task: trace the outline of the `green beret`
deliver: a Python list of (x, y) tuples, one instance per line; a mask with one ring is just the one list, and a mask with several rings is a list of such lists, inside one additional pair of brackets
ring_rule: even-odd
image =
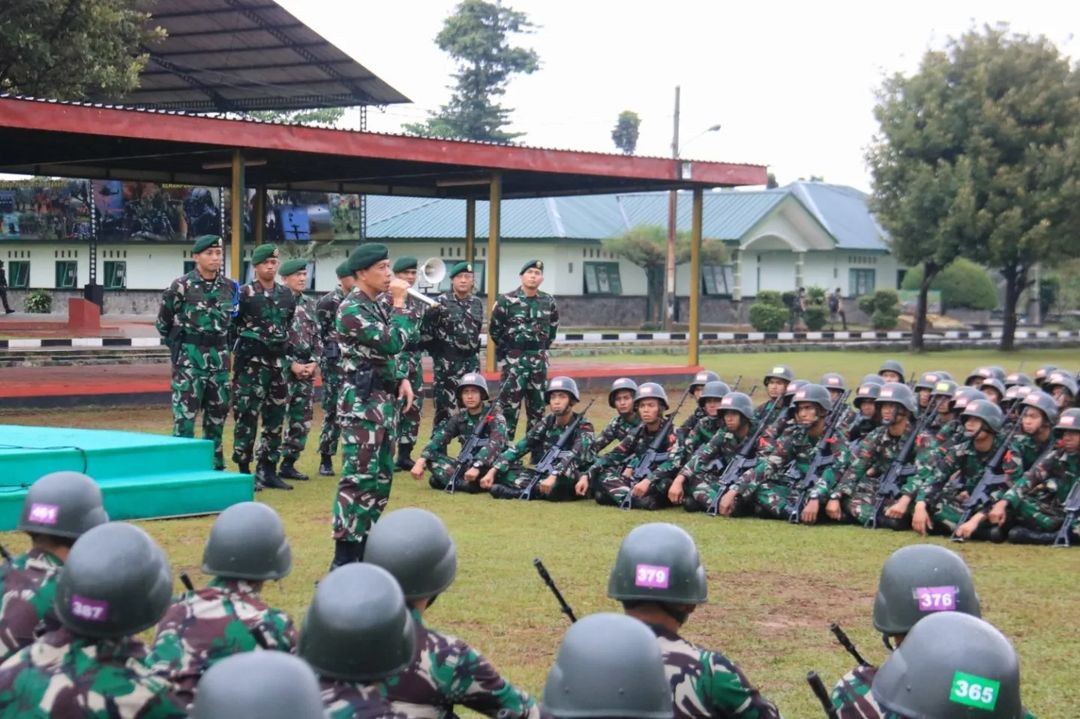
[(519, 272), (519, 276), (523, 274), (530, 269), (536, 268), (542, 272), (544, 269), (543, 261), (538, 259), (534, 259), (526, 262)]
[(299, 258), (295, 258), (286, 261), (279, 266), (279, 275), (282, 277), (286, 277), (306, 269), (308, 264), (306, 259)]
[(352, 271), (350, 270), (348, 260), (339, 264), (335, 269), (336, 275), (339, 278), (352, 277)]
[(213, 247), (223, 247), (222, 237), (215, 235), (203, 235), (196, 238), (192, 250), (192, 254), (197, 254)]
[(385, 245), (377, 243), (364, 243), (351, 253), (347, 262), (349, 269), (353, 272), (364, 270), (381, 261), (388, 259), (389, 254), (388, 249)]
[(474, 272), (471, 262), (460, 262), (454, 265), (453, 265), (449, 272), (449, 277), (452, 278), (464, 272)]
[(273, 244), (268, 243), (257, 246), (252, 252), (251, 261), (252, 265), (257, 265), (273, 257), (278, 257), (279, 253), (277, 249)]
[(402, 272), (413, 269), (417, 269), (418, 262), (416, 258), (414, 257), (405, 256), (398, 259), (393, 263), (392, 270), (394, 273)]

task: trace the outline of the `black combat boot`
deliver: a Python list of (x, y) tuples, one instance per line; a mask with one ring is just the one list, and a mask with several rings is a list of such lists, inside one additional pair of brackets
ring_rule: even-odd
[(702, 512), (706, 510), (706, 506), (692, 496), (690, 495), (686, 495), (683, 500), (682, 505), (686, 512)]
[(522, 490), (518, 488), (499, 484), (494, 484), (491, 488), (490, 493), (492, 497), (503, 499), (516, 499), (520, 497), (522, 493)]
[(305, 481), (309, 480), (309, 476), (301, 472), (295, 468), (295, 459), (284, 459), (278, 472), (278, 476), (283, 479), (290, 479), (298, 481)]
[(238, 462), (238, 472), (244, 474), (251, 474), (250, 466), (250, 462)]
[(398, 456), (395, 464), (395, 468), (406, 471), (411, 471), (414, 461), (411, 457), (411, 453), (413, 444), (399, 443), (398, 448)]
[(1008, 534), (1008, 540), (1012, 543), (1023, 544), (1046, 545), (1053, 545), (1057, 533), (1052, 532), (1044, 532), (1032, 530), (1024, 527), (1017, 526), (1011, 529)]
[(359, 542), (335, 541), (335, 549), (334, 556), (329, 569), (331, 571), (341, 566), (362, 561), (364, 553), (364, 548), (366, 541), (366, 536)]
[(321, 454), (321, 462), (319, 466), (318, 473), (321, 476), (334, 476), (334, 471), (331, 454)]
[(263, 487), (272, 489), (293, 490), (292, 486), (284, 482), (279, 476), (276, 471), (275, 463), (264, 459), (259, 461), (256, 475)]

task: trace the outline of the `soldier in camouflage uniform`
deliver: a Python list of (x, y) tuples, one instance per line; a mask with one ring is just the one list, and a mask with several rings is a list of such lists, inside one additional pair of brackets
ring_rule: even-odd
[(776, 405), (781, 402), (789, 383), (795, 379), (793, 371), (787, 365), (776, 365), (762, 378), (768, 399), (756, 408), (755, 422), (760, 422), (773, 411)]
[(188, 716), (171, 694), (169, 683), (153, 675), (143, 662), (145, 647), (134, 635), (155, 624), (169, 605), (172, 587), (171, 571), (163, 552), (144, 531), (128, 523), (105, 523), (86, 532), (76, 541), (58, 581), (54, 609), (64, 627), (44, 635), (8, 659), (0, 668), (0, 712), (9, 717), (60, 717), (170, 719)]
[[(710, 507), (720, 489), (719, 485), (720, 475), (729, 462), (735, 457), (747, 439), (756, 429), (754, 421), (754, 407), (749, 396), (740, 392), (730, 392), (721, 399), (719, 413), (723, 426), (716, 430), (706, 443), (696, 449), (674, 478), (668, 491), (668, 497), (672, 504), (681, 504), (687, 512), (704, 511)], [(689, 491), (685, 490), (689, 481), (690, 485)]]
[(430, 307), (425, 315), (425, 325), (422, 329), (423, 339), (433, 363), (433, 397), (435, 406), (434, 427), (449, 419), (450, 413), (461, 406), (456, 403), (456, 388), (458, 379), (465, 374), (480, 371), (479, 357), (480, 335), (484, 319), (484, 306), (482, 300), (474, 294), (474, 271), (470, 262), (459, 262), (449, 269), (451, 290), (438, 297), (438, 305)]
[(253, 250), (251, 260), (256, 276), (254, 280), (240, 288), (238, 312), (235, 321), (237, 340), (234, 356), (233, 395), (235, 421), (233, 459), (244, 473), (248, 473), (255, 443), (257, 424), (261, 414), (262, 428), (256, 476), (257, 481), (263, 486), (280, 489), (292, 489), (276, 474), (288, 396), (286, 351), (289, 331), (296, 311), (294, 293), (274, 280), (279, 264), (278, 251), (272, 244), (263, 244)]
[(193, 438), (197, 413), (202, 411), (203, 437), (214, 442), (214, 469), (224, 469), (222, 439), (229, 408), (229, 373), (228, 334), (237, 297), (237, 286), (221, 273), (223, 261), (222, 241), (220, 237), (208, 235), (196, 239), (191, 252), (196, 268), (174, 281), (164, 293), (156, 324), (157, 329), (172, 354), (172, 380), (173, 436)]
[(330, 719), (407, 719), (406, 715), (392, 709), (385, 696), (385, 682), (409, 666), (416, 653), (416, 631), (401, 589), (393, 576), (380, 567), (365, 563), (339, 566), (319, 582), (305, 618), (297, 652), (314, 670), (319, 678), (326, 715)]
[[(535, 477), (535, 470), (523, 467), (522, 458), (529, 453), (535, 465), (556, 446), (569, 425), (579, 417), (572, 409), (579, 399), (577, 384), (570, 378), (561, 376), (550, 379), (544, 397), (551, 412), (534, 426), (522, 440), (507, 448), (480, 480), (480, 486), (491, 491), (492, 497), (507, 499), (519, 498)], [(590, 421), (583, 417), (573, 435), (561, 449), (553, 469), (546, 477), (540, 478), (536, 486), (539, 494), (531, 494), (532, 499), (538, 497), (557, 501), (585, 496), (588, 490), (588, 480), (582, 483), (582, 476), (593, 460), (592, 442), (594, 429)]]
[[(334, 566), (361, 560), (366, 534), (388, 503), (393, 473), (393, 445), (396, 429), (398, 399), (405, 399), (407, 404), (413, 393), (403, 365), (396, 358), (417, 332), (417, 324), (406, 308), (408, 283), (391, 276), (387, 247), (376, 243), (365, 243), (350, 254), (349, 267), (354, 273), (355, 287), (339, 308), (336, 329), (340, 339), (344, 382), (338, 406), (344, 449), (344, 464), (333, 509)], [(388, 290), (391, 300), (390, 306), (377, 298)]]
[[(705, 445), (717, 434), (723, 431), (723, 420), (720, 414), (723, 397), (730, 393), (730, 386), (719, 380), (714, 380), (705, 384), (697, 399), (697, 407), (694, 413), (700, 413), (701, 417), (688, 428), (686, 434), (675, 433), (678, 440), (677, 448), (654, 471), (651, 481), (657, 491), (668, 495), (674, 479), (698, 449)], [(681, 504), (683, 496), (679, 493), (680, 499), (674, 504)]]
[(1058, 404), (1059, 410), (1063, 411), (1073, 406), (1078, 394), (1078, 384), (1076, 379), (1071, 373), (1055, 370), (1047, 379), (1045, 383), (1045, 390), (1054, 397)]
[(319, 299), (316, 309), (323, 349), (319, 364), (322, 381), (321, 405), (324, 413), (319, 445), (320, 461), (319, 476), (333, 476), (333, 457), (337, 452), (341, 429), (337, 413), (337, 405), (342, 385), (342, 377), (340, 365), (340, 347), (336, 329), (337, 311), (342, 301), (352, 290), (354, 282), (346, 261), (336, 267), (339, 286)]
[[(638, 385), (631, 378), (618, 378), (613, 383), (608, 395), (609, 406), (617, 412), (593, 442), (593, 454), (598, 457), (600, 452), (613, 442), (620, 442), (639, 425), (640, 419), (634, 409), (634, 399)], [(594, 494), (598, 484), (597, 462), (593, 462), (579, 477), (579, 483), (583, 478), (591, 489), (587, 494)]]
[(318, 361), (322, 354), (322, 342), (314, 300), (305, 296), (303, 292), (307, 285), (307, 262), (303, 259), (292, 259), (281, 264), (279, 272), (289, 290), (293, 293), (296, 303), (296, 311), (288, 333), (286, 360), (288, 364), (288, 398), (286, 410), (287, 427), (281, 453), (282, 459), (279, 476), (284, 479), (307, 481), (309, 477), (294, 467), (305, 447), (312, 424), (315, 377), (318, 370)]
[(889, 359), (884, 361), (879, 369), (878, 374), (886, 383), (891, 382), (903, 384), (906, 382), (904, 369), (902, 365), (899, 361)]
[(457, 438), (462, 449), (479, 430), (481, 439), (469, 464), (453, 489), (463, 489), (471, 493), (480, 493), (479, 477), (491, 468), (495, 458), (499, 457), (506, 447), (506, 430), (505, 419), (496, 406), (488, 404), (489, 394), (485, 378), (480, 373), (466, 373), (458, 383), (459, 404), (463, 409), (435, 428), (431, 440), (410, 471), (415, 480), (422, 479), (425, 469), (431, 472), (429, 483), (433, 489), (446, 489), (451, 479), (457, 471), (461, 457), (452, 458), (446, 453), (452, 439)]
[(424, 624), (423, 618), (436, 599), (451, 586), (456, 575), (457, 562), (456, 547), (443, 522), (431, 512), (414, 507), (388, 513), (372, 530), (365, 554), (365, 561), (389, 571), (401, 587), (413, 621), (418, 651), (407, 668), (387, 681), (388, 697), (396, 711), (413, 718), (445, 719), (457, 704), (484, 715), (504, 719), (539, 719), (540, 713), (535, 701), (525, 692), (505, 680), (491, 663), (461, 639), (442, 633)]
[[(399, 409), (400, 415), (397, 432), (398, 457), (394, 466), (399, 470), (410, 471), (413, 467), (414, 461), (411, 456), (412, 450), (417, 441), (417, 437), (422, 414), (423, 396), (423, 378), (421, 334), (417, 331), (398, 355), (398, 361), (413, 390), (413, 400), (407, 410), (403, 401)], [(392, 269), (395, 277), (413, 286), (417, 278), (417, 260), (413, 257), (402, 257), (395, 261)], [(419, 328), (423, 326), (425, 313), (428, 305), (410, 294), (406, 299), (406, 307), (417, 322)]]
[(30, 645), (39, 635), (60, 625), (52, 611), (57, 585), (57, 577), (76, 539), (91, 528), (108, 521), (99, 487), (92, 479), (80, 473), (63, 471), (47, 474), (32, 484), (25, 497), (17, 528), (30, 536), (32, 548), (0, 568), (0, 663), (22, 648)]
[(865, 383), (857, 387), (853, 403), (855, 410), (851, 419), (846, 428), (845, 436), (849, 450), (853, 450), (855, 444), (861, 440), (881, 423), (877, 411), (876, 400), (880, 393), (881, 385)]
[(705, 415), (704, 409), (699, 401), (704, 388), (707, 383), (720, 381), (719, 374), (706, 370), (696, 373), (687, 390), (693, 397), (696, 405), (693, 411), (676, 430), (677, 436), (682, 440), (688, 437), (694, 430), (697, 424)]
[(678, 719), (718, 717), (738, 717), (744, 719), (780, 718), (777, 708), (756, 690), (734, 663), (720, 653), (702, 649), (681, 637), (678, 632), (698, 606), (707, 601), (707, 582), (695, 542), (684, 530), (672, 524), (650, 523), (635, 528), (624, 538), (609, 578), (608, 596), (622, 603), (626, 614), (646, 623), (657, 636), (673, 696), (674, 716)]
[(519, 406), (524, 398), (527, 419), (526, 432), (531, 431), (544, 414), (544, 390), (547, 380), (548, 358), (547, 351), (556, 336), (559, 318), (554, 297), (539, 290), (543, 277), (543, 261), (530, 259), (520, 270), (521, 286), (518, 290), (499, 296), (492, 311), (487, 341), (495, 343), (498, 357), (503, 362), (499, 398), (507, 423), (510, 441), (515, 438)]
[(200, 681), (198, 694), (191, 709), (191, 719), (325, 719), (318, 680), (311, 668), (301, 659), (283, 652), (266, 651), (245, 653), (231, 656), (214, 665)]
[(269, 607), (259, 595), (264, 581), (282, 579), (292, 568), (291, 550), (280, 519), (273, 509), (261, 503), (243, 502), (231, 506), (219, 515), (213, 526), (203, 554), (202, 572), (213, 577), (205, 589), (187, 591), (174, 602), (157, 625), (156, 636), (146, 663), (156, 673), (172, 682), (181, 698), (189, 702), (204, 672), (227, 656), (260, 648), (291, 652), (297, 643), (297, 634), (291, 618), (283, 611)]
[[(958, 555), (940, 546), (927, 544), (917, 544), (898, 549), (888, 558), (881, 571), (873, 609), (873, 624), (888, 646), (898, 645), (919, 620), (933, 612), (959, 612), (981, 617), (980, 604), (968, 567)], [(861, 662), (837, 683), (831, 694), (831, 701), (840, 719), (885, 719), (889, 715), (879, 707), (870, 690), (878, 668)]]

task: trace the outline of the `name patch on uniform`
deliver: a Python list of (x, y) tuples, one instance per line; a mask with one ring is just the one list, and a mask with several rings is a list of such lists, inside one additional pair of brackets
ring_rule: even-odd
[(956, 611), (956, 596), (959, 589), (955, 586), (939, 586), (937, 587), (916, 587), (915, 592), (919, 610), (923, 612)]
[(1000, 682), (986, 678), (957, 671), (954, 675), (949, 699), (952, 702), (988, 711), (994, 710), (1000, 689)]
[(59, 509), (57, 505), (41, 503), (32, 503), (29, 514), (28, 521), (40, 524), (55, 525), (58, 520)]
[(636, 569), (635, 582), (635, 586), (653, 589), (666, 589), (669, 587), (670, 575), (670, 567), (645, 564), (638, 564)]
[(78, 595), (73, 595), (71, 599), (71, 611), (75, 616), (87, 621), (100, 622), (105, 622), (108, 618), (108, 601), (85, 598)]

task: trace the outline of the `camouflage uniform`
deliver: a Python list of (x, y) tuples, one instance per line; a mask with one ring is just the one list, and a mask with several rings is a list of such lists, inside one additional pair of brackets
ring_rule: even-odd
[(245, 464), (252, 460), (258, 419), (261, 413), (262, 425), (259, 460), (276, 463), (279, 458), (282, 430), (288, 397), (286, 345), (296, 309), (296, 302), (292, 292), (283, 285), (277, 283), (270, 289), (266, 289), (256, 280), (241, 287), (238, 314), (235, 321), (238, 340), (234, 356), (233, 395), (235, 420), (233, 462)]
[(655, 471), (652, 478), (653, 484), (660, 493), (666, 494), (675, 476), (694, 455), (697, 450), (707, 444), (713, 436), (723, 432), (723, 422), (719, 415), (710, 417), (704, 414), (690, 429), (687, 434), (676, 433), (678, 444), (676, 451), (669, 456)]
[(324, 416), (320, 434), (319, 455), (330, 456), (336, 455), (340, 433), (340, 425), (337, 415), (337, 404), (342, 385), (342, 377), (339, 363), (340, 347), (335, 325), (338, 308), (345, 296), (344, 290), (339, 286), (319, 299), (316, 308), (316, 314), (319, 326), (323, 350), (319, 361), (321, 380), (321, 406), (324, 412)]
[[(416, 323), (405, 308), (396, 308), (372, 299), (359, 289), (355, 289), (341, 302), (335, 327), (341, 340), (343, 386), (338, 407), (344, 447), (344, 464), (333, 511), (333, 535), (336, 541), (359, 542), (382, 513), (389, 499), (393, 470), (392, 448), (395, 434), (397, 404), (396, 391), (404, 374), (395, 357), (416, 333)], [(366, 384), (365, 374), (370, 378), (370, 392), (357, 385), (358, 376)]]
[(833, 689), (831, 695), (831, 701), (840, 719), (883, 719), (888, 713), (878, 705), (871, 692), (871, 686), (876, 672), (875, 668), (864, 665), (859, 665), (850, 672), (842, 677)]
[[(489, 414), (491, 418), (482, 434), (487, 439), (479, 447), (471, 466), (478, 469), (482, 476), (491, 466), (493, 461), (505, 450), (507, 433), (505, 419), (501, 412), (491, 413), (491, 404), (483, 404), (475, 415), (463, 409), (435, 428), (431, 438), (421, 455), (427, 462), (427, 468), (431, 473), (429, 481), (431, 487), (437, 489), (445, 489), (457, 467), (457, 459), (449, 456), (447, 450), (451, 441), (457, 437), (462, 448), (479, 425)], [(469, 483), (468, 488), (476, 488), (479, 492), (479, 484)]]
[(386, 681), (388, 696), (394, 710), (414, 719), (445, 719), (450, 716), (456, 704), (489, 717), (539, 719), (540, 711), (534, 699), (505, 680), (487, 660), (463, 641), (424, 626), (420, 612), (411, 609), (417, 636), (418, 655), (408, 668)]
[(343, 680), (325, 678), (320, 680), (323, 701), (328, 719), (410, 719), (407, 715), (396, 712), (385, 697), (385, 691), (380, 684), (365, 684)]
[(157, 329), (173, 352), (172, 379), (173, 436), (193, 438), (197, 413), (202, 410), (203, 437), (214, 442), (215, 468), (224, 469), (222, 439), (229, 408), (229, 373), (228, 336), (237, 289), (232, 281), (220, 274), (210, 281), (203, 279), (196, 269), (173, 281), (164, 293), (156, 324)]
[[(402, 445), (412, 446), (416, 444), (419, 427), (421, 421), (423, 400), (423, 375), (421, 342), (419, 333), (414, 333), (398, 356), (398, 362), (402, 367), (403, 376), (410, 381), (414, 392), (414, 398), (412, 406), (407, 413), (401, 411), (396, 440)], [(416, 320), (418, 327), (422, 325), (428, 305), (411, 295), (406, 298), (406, 307), (411, 316)], [(399, 411), (404, 408), (404, 399), (399, 404)]]
[(915, 496), (916, 502), (927, 502), (927, 510), (934, 523), (955, 531), (957, 524), (964, 514), (963, 499), (958, 496), (963, 492), (970, 494), (980, 480), (986, 468), (1001, 444), (1003, 438), (1000, 433), (995, 435), (993, 444), (987, 452), (978, 452), (971, 441), (965, 441), (954, 445), (943, 452), (937, 452), (934, 460), (916, 471), (904, 486), (903, 495)]
[(859, 524), (864, 524), (874, 518), (878, 488), (882, 479), (898, 456), (914, 427), (909, 418), (909, 424), (905, 432), (899, 437), (893, 436), (885, 426), (876, 428), (852, 449), (850, 464), (841, 472), (835, 472), (833, 467), (827, 468), (809, 497), (823, 501), (840, 500), (844, 514)]
[(521, 288), (513, 292), (499, 296), (492, 312), (489, 331), (489, 341), (494, 342), (503, 361), (500, 388), (500, 400), (507, 423), (511, 442), (516, 434), (519, 406), (525, 398), (528, 432), (540, 421), (544, 411), (544, 391), (547, 380), (548, 359), (547, 350), (556, 335), (559, 319), (554, 297), (539, 290), (535, 297), (528, 297)]
[(451, 291), (438, 296), (439, 306), (430, 308), (425, 315), (424, 333), (427, 347), (433, 363), (433, 397), (435, 406), (434, 425), (438, 425), (445, 421), (458, 406), (456, 393), (457, 381), (466, 373), (480, 371), (479, 353), (480, 347), (479, 338), (484, 318), (484, 306), (482, 300), (473, 294), (461, 300)]
[[(1018, 524), (1029, 529), (1042, 532), (1059, 530), (1064, 519), (1063, 506), (1072, 486), (1080, 477), (1080, 454), (1069, 453), (1058, 447), (1041, 457), (1034, 465), (1015, 481), (1014, 485), (1001, 496), (1009, 504), (1009, 512), (1017, 518)], [(1080, 523), (1074, 523), (1073, 532)]]
[(291, 652), (297, 643), (297, 632), (290, 617), (285, 612), (268, 607), (250, 582), (214, 577), (206, 588), (181, 595), (172, 605), (157, 625), (156, 636), (146, 663), (155, 673), (171, 680), (182, 697), (190, 700), (201, 677), (214, 664), (230, 655), (262, 648)]
[(10, 658), (0, 669), (0, 717), (84, 717), (92, 719), (113, 719), (117, 717), (134, 717), (139, 719), (182, 718), (188, 716), (171, 695), (172, 687), (165, 681), (153, 675), (143, 662), (146, 647), (136, 638), (98, 639), (77, 636), (62, 627), (42, 637)]
[(620, 442), (640, 424), (640, 416), (633, 411), (625, 415), (619, 414), (612, 418), (601, 432), (595, 439), (593, 443), (594, 452), (600, 452), (613, 442)]
[(286, 416), (288, 422), (281, 454), (284, 460), (297, 461), (305, 448), (312, 421), (315, 377), (301, 378), (294, 375), (289, 367), (292, 362), (306, 364), (318, 360), (322, 354), (322, 341), (315, 301), (301, 293), (296, 296), (296, 311), (288, 333), (286, 361), (286, 374), (288, 385)]
[[(718, 482), (723, 468), (739, 452), (747, 437), (756, 432), (756, 425), (750, 424), (747, 435), (741, 439), (729, 431), (721, 429), (712, 434), (708, 441), (696, 450), (680, 471), (687, 479), (688, 484), (685, 489), (685, 494), (707, 508), (714, 502), (720, 489)], [(719, 467), (711, 466), (718, 461)]]
[(41, 550), (32, 549), (13, 560), (11, 564), (0, 567), (0, 663), (22, 648), (29, 646), (44, 629), (54, 629), (60, 624), (51, 610), (56, 592), (56, 578), (64, 563), (54, 555)]
[[(558, 441), (566, 427), (556, 424), (554, 415), (549, 414), (531, 428), (526, 436), (514, 445), (507, 448), (494, 462), (492, 466), (496, 471), (495, 483), (517, 489), (525, 489), (533, 477), (533, 470), (525, 468), (521, 460), (527, 453), (531, 453), (534, 462), (538, 462)], [(556, 485), (547, 496), (552, 499), (571, 499), (576, 497), (573, 488), (577, 479), (593, 461), (593, 427), (589, 419), (582, 419), (568, 447), (564, 448), (553, 472), (557, 476)], [(573, 422), (578, 414), (572, 413), (568, 423)], [(545, 496), (534, 492), (534, 497)]]
[(787, 469), (793, 465), (801, 473), (805, 473), (817, 449), (817, 441), (809, 437), (808, 428), (794, 423), (783, 431), (777, 439), (769, 454), (760, 456), (754, 470), (746, 473), (736, 486), (740, 500), (753, 503), (756, 510), (762, 517), (777, 518), (786, 518), (785, 510), (790, 494), (798, 480), (788, 476)]
[[(667, 422), (662, 419), (658, 428), (650, 432), (645, 425), (641, 425), (638, 431), (628, 434), (616, 448), (604, 456), (598, 469), (599, 487), (603, 495), (603, 502), (619, 505), (623, 502), (638, 480), (628, 479), (622, 475), (626, 468), (636, 468)], [(657, 484), (652, 484), (645, 496), (654, 500), (661, 506), (666, 506), (668, 502), (666, 494)], [(667, 452), (671, 446), (678, 441), (673, 429), (663, 441), (661, 450)], [(647, 479), (654, 479), (651, 472)]]
[(721, 654), (697, 647), (676, 634), (657, 625), (649, 625), (657, 636), (665, 664), (665, 672), (672, 686), (675, 719), (705, 719), (713, 717), (739, 717), (745, 719), (780, 719), (779, 710), (753, 687), (743, 673), (729, 660)]
[(677, 436), (682, 440), (690, 436), (697, 426), (700, 421), (707, 416), (703, 407), (699, 404), (693, 411), (676, 430)]

